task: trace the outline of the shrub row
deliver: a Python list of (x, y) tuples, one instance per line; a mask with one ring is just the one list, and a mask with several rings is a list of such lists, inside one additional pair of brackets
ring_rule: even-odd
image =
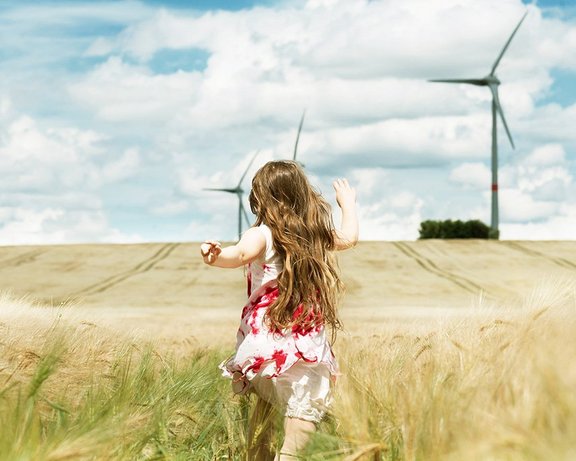
[(432, 220), (426, 220), (421, 223), (419, 231), (419, 239), (479, 239), (498, 238), (498, 236), (492, 236), (490, 227), (479, 220), (470, 220), (465, 222), (460, 220), (446, 220), (442, 221)]

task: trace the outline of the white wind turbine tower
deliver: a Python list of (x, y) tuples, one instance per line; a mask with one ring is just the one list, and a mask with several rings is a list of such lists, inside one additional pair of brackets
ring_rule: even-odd
[(491, 191), (492, 195), (491, 212), (491, 221), (490, 238), (499, 238), (498, 194), (498, 155), (497, 132), (497, 115), (498, 113), (506, 131), (509, 140), (513, 148), (515, 148), (513, 140), (505, 119), (502, 107), (499, 99), (498, 88), (501, 82), (496, 76), (495, 72), (503, 56), (527, 14), (527, 11), (517, 25), (494, 63), (489, 74), (483, 78), (475, 79), (440, 79), (428, 80), (432, 82), (470, 84), (480, 86), (488, 86), (492, 94), (492, 137), (491, 162), (492, 176)]
[(236, 187), (232, 188), (204, 188), (203, 190), (224, 192), (236, 194), (238, 198), (238, 239), (240, 239), (242, 234), (242, 218), (244, 218), (249, 228), (251, 224), (247, 213), (243, 204), (243, 195), (245, 191), (242, 188), (242, 183), (251, 166), (259, 152), (258, 150), (252, 158), (249, 163), (247, 167), (241, 177)]

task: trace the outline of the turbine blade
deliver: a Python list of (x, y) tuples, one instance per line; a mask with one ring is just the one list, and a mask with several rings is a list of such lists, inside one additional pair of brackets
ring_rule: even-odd
[(297, 150), (300, 136), (303, 125), (303, 124), (306, 111), (305, 109), (302, 114), (297, 133), (297, 135), (294, 147), (293, 157), (293, 161), (296, 161)]
[(491, 91), (495, 102), (496, 108), (499, 114), (502, 121), (509, 140), (513, 148), (516, 149), (509, 129), (507, 124), (501, 104), (499, 99), (498, 90), (496, 86), (490, 86)]
[(497, 58), (492, 67), (491, 71), (489, 75), (494, 75), (494, 74), (499, 63), (510, 44), (512, 40), (528, 13), (528, 10), (523, 16), (510, 36), (504, 47)]
[(239, 189), (247, 173), (250, 168), (256, 157), (259, 153), (259, 149), (254, 155), (250, 161), (246, 169), (239, 180), (237, 188)]
[(428, 82), (450, 83), (458, 83), (471, 84), (480, 86), (484, 86), (488, 84), (487, 83), (484, 79), (432, 79), (427, 81), (430, 81)]
[(210, 191), (219, 191), (231, 193), (237, 193), (237, 191), (236, 189), (226, 188), (204, 188), (201, 190)]

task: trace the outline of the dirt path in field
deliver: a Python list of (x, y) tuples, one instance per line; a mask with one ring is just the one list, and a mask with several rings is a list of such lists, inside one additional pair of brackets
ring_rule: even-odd
[(36, 249), (31, 251), (27, 251), (17, 256), (10, 257), (6, 259), (0, 260), (0, 268), (7, 268), (29, 263), (33, 263), (36, 261), (37, 257), (46, 252), (48, 250)]
[(508, 246), (526, 254), (539, 258), (544, 258), (564, 268), (572, 269), (576, 269), (576, 261), (571, 261), (565, 258), (557, 257), (552, 256), (536, 250), (528, 248), (524, 245), (518, 242), (503, 242)]
[(417, 251), (409, 246), (405, 243), (395, 242), (394, 245), (403, 253), (407, 256), (414, 259), (422, 268), (438, 276), (446, 279), (452, 282), (467, 291), (474, 294), (479, 292), (486, 291), (485, 289), (476, 283), (466, 278), (454, 273), (452, 273), (439, 267), (430, 259), (423, 256)]
[(163, 245), (155, 254), (148, 258), (147, 258), (129, 270), (116, 274), (101, 281), (95, 284), (73, 293), (69, 294), (70, 297), (86, 296), (101, 293), (131, 277), (141, 274), (150, 270), (160, 262), (169, 256), (172, 251), (180, 244), (177, 243)]

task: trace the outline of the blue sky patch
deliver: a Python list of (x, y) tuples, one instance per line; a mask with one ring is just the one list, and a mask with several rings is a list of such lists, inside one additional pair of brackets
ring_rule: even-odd
[(193, 71), (203, 71), (207, 65), (207, 61), (210, 56), (208, 51), (197, 48), (192, 49), (164, 49), (157, 51), (148, 64), (151, 70), (157, 74), (168, 74), (180, 71), (190, 72)]
[(535, 3), (534, 0), (523, 0), (524, 4), (528, 5), (536, 3), (537, 6), (542, 9), (543, 15), (563, 18), (568, 19), (576, 18), (576, 2), (573, 0), (537, 0)]
[(550, 73), (554, 82), (546, 98), (547, 103), (553, 102), (559, 104), (564, 107), (566, 107), (576, 103), (576, 70), (557, 69), (553, 69)]
[(67, 37), (71, 38), (76, 37), (84, 37), (113, 36), (123, 31), (124, 25), (101, 20), (97, 20), (88, 18), (84, 18), (83, 20), (72, 23), (69, 22), (65, 24), (47, 24), (36, 34), (48, 37)]

